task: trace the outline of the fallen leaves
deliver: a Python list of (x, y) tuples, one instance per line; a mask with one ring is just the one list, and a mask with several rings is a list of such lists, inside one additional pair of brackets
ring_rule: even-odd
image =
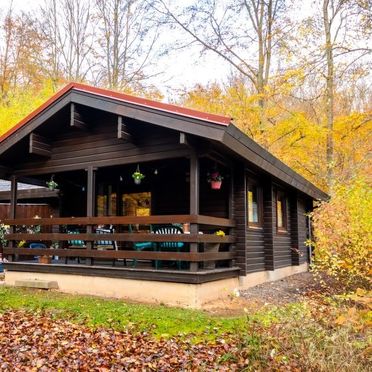
[(234, 358), (234, 364), (222, 357), (226, 354), (238, 354), (236, 345), (231, 342), (227, 343), (221, 339), (209, 344), (193, 344), (186, 339), (162, 339), (158, 340), (144, 333), (133, 333), (129, 331), (120, 332), (110, 329), (92, 329), (60, 319), (54, 319), (46, 314), (33, 314), (23, 311), (8, 311), (0, 315), (0, 371), (68, 371), (72, 370), (87, 371), (106, 371), (110, 370), (119, 371), (165, 371), (186, 370), (190, 371), (207, 370), (215, 370), (226, 371), (237, 370), (245, 366), (247, 361), (238, 357)]

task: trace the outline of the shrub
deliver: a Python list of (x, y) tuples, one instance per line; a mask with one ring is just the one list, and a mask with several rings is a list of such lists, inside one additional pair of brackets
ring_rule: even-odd
[(319, 207), (312, 214), (313, 220), (315, 244), (315, 251), (314, 268), (316, 272), (325, 272), (336, 280), (347, 289), (351, 289), (360, 286), (366, 287), (371, 283), (370, 252), (372, 237), (372, 191), (368, 184), (362, 179), (358, 179), (347, 185), (337, 186), (330, 201), (320, 203)]

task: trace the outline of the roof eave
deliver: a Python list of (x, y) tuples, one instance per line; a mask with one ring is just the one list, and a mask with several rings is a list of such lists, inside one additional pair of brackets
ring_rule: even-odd
[(226, 128), (222, 143), (249, 162), (266, 171), (283, 182), (311, 197), (315, 200), (328, 200), (329, 196), (324, 192), (303, 177), (278, 159), (246, 135), (235, 126), (231, 124)]

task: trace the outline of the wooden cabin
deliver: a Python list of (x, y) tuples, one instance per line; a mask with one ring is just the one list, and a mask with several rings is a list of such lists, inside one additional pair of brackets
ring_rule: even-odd
[[(237, 128), (228, 117), (210, 114), (72, 82), (0, 138), (0, 176), (11, 181), (9, 217), (1, 222), (9, 226), (2, 254), (10, 261), (5, 264), (7, 284), (13, 285), (29, 281), (49, 283), (63, 291), (126, 298), (134, 300), (195, 307), (232, 292), (236, 288), (244, 288), (307, 270), (309, 258), (305, 241), (310, 233), (306, 214), (312, 210), (314, 200), (325, 199), (327, 195), (265, 150)], [(58, 193), (58, 209), (50, 218), (22, 218), (19, 213), (17, 185), (25, 180), (36, 185), (48, 183)]]

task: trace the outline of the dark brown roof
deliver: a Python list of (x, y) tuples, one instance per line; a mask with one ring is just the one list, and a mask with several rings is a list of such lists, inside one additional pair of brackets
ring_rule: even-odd
[(231, 118), (225, 116), (207, 113), (179, 106), (160, 102), (130, 95), (106, 89), (98, 88), (83, 84), (74, 82), (67, 85), (59, 91), (39, 107), (24, 118), (7, 132), (0, 136), (0, 143), (35, 117), (54, 102), (66, 93), (71, 90), (81, 91), (116, 99), (124, 102), (131, 103), (136, 105), (150, 107), (162, 111), (176, 114), (187, 117), (203, 120), (208, 122), (226, 126), (231, 122)]

